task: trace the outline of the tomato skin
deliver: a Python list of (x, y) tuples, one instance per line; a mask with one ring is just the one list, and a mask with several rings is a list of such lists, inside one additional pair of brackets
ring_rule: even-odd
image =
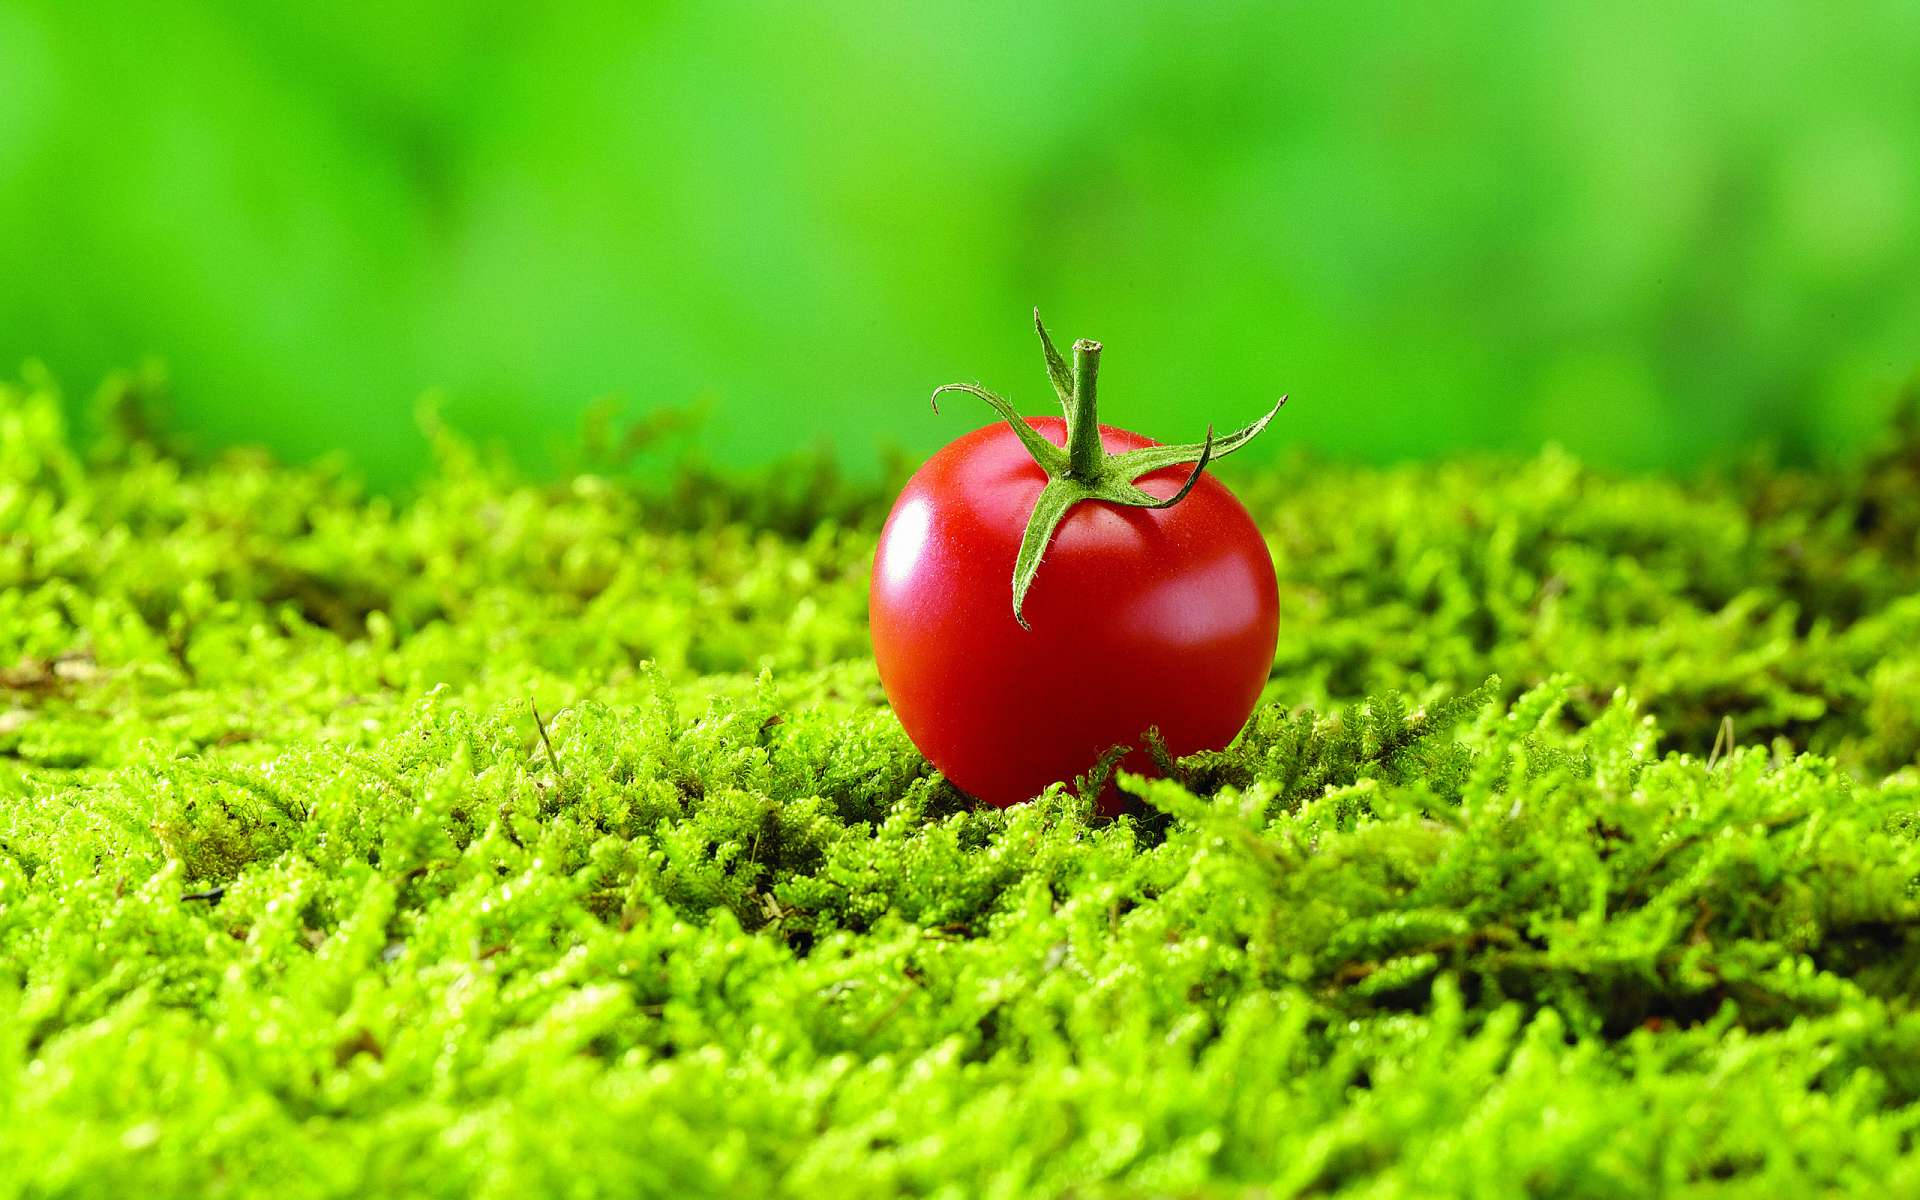
[[(1116, 744), (1133, 747), (1122, 767), (1156, 775), (1141, 734), (1156, 726), (1174, 756), (1225, 747), (1245, 724), (1268, 677), (1277, 640), (1278, 598), (1273, 562), (1252, 518), (1229, 490), (1209, 473), (1173, 508), (1147, 509), (1087, 500), (1073, 507), (1056, 531), (1023, 606), (1031, 630), (1022, 629), (1012, 613), (1011, 578), (1023, 532), (1047, 475), (1004, 423), (963, 435), (927, 461), (905, 486), (881, 533), (870, 588), (870, 624), (879, 674), (894, 711), (917, 748), (959, 789), (999, 807), (1029, 799), (1057, 780), (1070, 781)], [(1156, 497), (1173, 496), (1192, 468), (1177, 465), (1143, 476), (1137, 483)], [(1101, 441), (1111, 454), (1156, 444), (1139, 435), (1101, 425)], [(1065, 445), (1065, 421), (1045, 416), (1027, 422), (1055, 444)], [(1101, 798), (1102, 811), (1118, 811), (1122, 799), (1110, 783)]]

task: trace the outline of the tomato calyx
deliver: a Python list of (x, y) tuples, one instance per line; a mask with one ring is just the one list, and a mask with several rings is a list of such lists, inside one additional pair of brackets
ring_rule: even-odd
[[(1071, 366), (1055, 346), (1035, 309), (1034, 322), (1045, 356), (1049, 378), (1062, 406), (1067, 426), (1067, 445), (1064, 451), (1042, 435), (1004, 398), (974, 383), (951, 383), (935, 389), (930, 400), (936, 413), (942, 393), (959, 392), (982, 399), (998, 413), (1049, 479), (1032, 509), (1017, 555), (1012, 580), (1012, 611), (1022, 629), (1031, 629), (1021, 609), (1057, 527), (1072, 508), (1085, 501), (1095, 500), (1126, 507), (1170, 509), (1189, 494), (1210, 462), (1238, 450), (1260, 433), (1286, 402), (1284, 394), (1264, 416), (1219, 440), (1210, 425), (1202, 443), (1151, 446), (1116, 454), (1107, 452), (1101, 442), (1097, 414), (1096, 385), (1102, 345), (1088, 338), (1073, 342)], [(1162, 500), (1146, 492), (1134, 481), (1151, 472), (1190, 462), (1194, 467), (1175, 494)]]

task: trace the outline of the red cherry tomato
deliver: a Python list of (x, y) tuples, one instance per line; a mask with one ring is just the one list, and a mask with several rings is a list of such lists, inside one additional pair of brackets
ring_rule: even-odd
[[(1171, 508), (1128, 507), (1094, 498), (1073, 504), (1052, 534), (1024, 600), (1025, 629), (1010, 603), (1010, 581), (1029, 518), (1050, 476), (1007, 424), (997, 424), (960, 437), (924, 464), (900, 495), (881, 533), (870, 588), (870, 623), (879, 673), (894, 710), (914, 744), (957, 788), (1000, 807), (1031, 798), (1053, 781), (1070, 781), (1115, 746), (1128, 746), (1123, 768), (1153, 774), (1142, 734), (1156, 726), (1174, 756), (1225, 747), (1246, 723), (1268, 677), (1277, 638), (1277, 579), (1264, 541), (1246, 509), (1209, 473)], [(1176, 494), (1192, 468), (1176, 464), (1137, 477), (1138, 487), (1160, 501)], [(1134, 433), (1098, 425), (1100, 444), (1111, 454), (1157, 445)], [(1068, 445), (1067, 422), (1050, 416), (1026, 421), (1056, 447)], [(1104, 811), (1117, 811), (1121, 799), (1110, 783), (1100, 799)]]

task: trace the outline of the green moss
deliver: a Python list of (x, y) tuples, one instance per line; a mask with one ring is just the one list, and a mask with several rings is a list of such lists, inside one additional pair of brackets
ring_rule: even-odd
[(1233, 479), (1272, 538), (1286, 617), (1268, 700), (1238, 745), (1129, 782), (1138, 811), (1101, 822), (1064, 786), (1015, 811), (977, 810), (930, 772), (886, 711), (864, 637), (865, 573), (885, 496), (818, 472), (776, 494), (699, 478), (699, 504), (602, 476), (533, 487), (441, 439), (441, 471), (406, 502), (365, 496), (334, 474), (236, 455), (193, 467), (132, 436), (83, 457), (42, 389), (0, 390), (0, 1195), (58, 1195), (1072, 1195), (1805, 1193), (1920, 1189), (1920, 768), (1920, 431), (1850, 473), (1749, 472), (1700, 484), (1600, 475), (1560, 456), (1366, 471), (1297, 463)]

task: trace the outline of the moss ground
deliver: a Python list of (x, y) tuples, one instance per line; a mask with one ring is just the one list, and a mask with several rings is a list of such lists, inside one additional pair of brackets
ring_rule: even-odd
[(1699, 484), (1598, 474), (1560, 456), (1363, 471), (1300, 463), (1228, 474), (1272, 539), (1285, 622), (1267, 703), (1237, 746), (1132, 787), (1138, 811), (1097, 821), (1066, 787), (1012, 811), (978, 810), (929, 771), (884, 708), (863, 630), (865, 571), (885, 497), (814, 472), (755, 490), (688, 475), (673, 493), (625, 484), (614, 469), (535, 487), (441, 439), (439, 473), (407, 501), (368, 497), (332, 473), (237, 455), (194, 467), (127, 433), (78, 449), (43, 387), (0, 390), (0, 1194), (5, 1196), (1278, 1195), (1914, 1194), (1920, 1185), (1920, 429), (1851, 472), (1738, 471)]

